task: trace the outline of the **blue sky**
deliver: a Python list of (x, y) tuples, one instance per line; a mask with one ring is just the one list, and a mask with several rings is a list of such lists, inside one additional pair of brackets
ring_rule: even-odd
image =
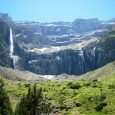
[(115, 16), (115, 0), (0, 0), (0, 12), (5, 13), (9, 13), (9, 14), (13, 19), (14, 20), (20, 20), (37, 21), (42, 22), (67, 21), (72, 21), (77, 18), (92, 18), (107, 19), (114, 18)]

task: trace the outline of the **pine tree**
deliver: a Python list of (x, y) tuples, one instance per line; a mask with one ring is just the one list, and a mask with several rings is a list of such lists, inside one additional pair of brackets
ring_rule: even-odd
[(42, 89), (41, 88), (37, 90), (36, 83), (33, 88), (34, 89), (29, 88), (28, 93), (26, 96), (23, 96), (20, 102), (17, 106), (15, 111), (15, 115), (39, 115), (43, 114), (48, 115), (51, 111), (50, 105), (48, 103), (47, 105), (43, 98), (42, 91)]
[(13, 113), (10, 101), (8, 96), (4, 88), (4, 83), (2, 79), (0, 79), (0, 115), (12, 115)]

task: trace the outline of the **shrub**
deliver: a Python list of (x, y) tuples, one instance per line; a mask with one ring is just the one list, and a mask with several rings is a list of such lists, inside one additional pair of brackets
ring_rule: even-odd
[(92, 82), (99, 82), (97, 81), (99, 80), (96, 79), (92, 80)]
[(105, 102), (100, 103), (101, 106), (107, 106), (107, 103)]
[(107, 87), (110, 89), (115, 89), (115, 83), (114, 82)]
[(97, 111), (101, 111), (103, 108), (103, 106), (101, 105), (99, 105), (95, 107), (96, 112)]
[(93, 100), (93, 101), (97, 103), (98, 102), (102, 102), (106, 99), (106, 95), (102, 90), (101, 88), (100, 90), (100, 94), (94, 95)]
[(26, 83), (25, 86), (25, 88), (30, 87), (31, 84), (30, 83)]
[(105, 105), (106, 106), (108, 105), (106, 104), (108, 103), (104, 102), (102, 103), (101, 103), (97, 106), (95, 108), (96, 111), (101, 111)]
[(90, 82), (86, 82), (82, 85), (86, 86), (90, 86), (92, 84)]
[(78, 89), (82, 86), (78, 83), (76, 83), (72, 82), (74, 83), (70, 82), (67, 84), (71, 89)]
[(80, 102), (76, 102), (75, 106), (76, 105), (78, 107), (82, 106), (81, 105), (81, 103)]
[(65, 95), (62, 91), (59, 97), (59, 100), (58, 100), (60, 107), (65, 107), (65, 102), (66, 98), (65, 100)]

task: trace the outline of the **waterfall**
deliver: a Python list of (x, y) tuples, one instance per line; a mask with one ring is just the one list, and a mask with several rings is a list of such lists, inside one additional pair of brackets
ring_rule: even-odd
[(97, 49), (97, 45), (99, 42), (99, 38), (96, 42), (96, 43), (93, 49), (92, 53), (94, 57), (94, 63), (93, 61), (94, 65), (93, 63), (95, 69), (96, 64), (96, 55)]
[(81, 47), (79, 50), (79, 55), (81, 59), (81, 69), (83, 73), (84, 71), (84, 62), (85, 62), (83, 49)]
[(84, 62), (84, 56), (83, 49), (81, 47), (79, 54), (81, 57)]
[(95, 59), (95, 55), (96, 47), (93, 48), (93, 54)]
[(94, 58), (93, 61), (94, 59), (93, 64), (95, 68), (96, 55), (96, 45), (93, 49), (93, 54)]
[(13, 65), (14, 69), (18, 69), (19, 67), (18, 63), (19, 59), (19, 57), (15, 55), (14, 54), (14, 46), (13, 33), (11, 27), (10, 30), (10, 56), (13, 61)]
[[(93, 53), (94, 59), (95, 57), (97, 46), (95, 46), (93, 49)], [(96, 45), (99, 43), (99, 38), (96, 43)]]
[(10, 57), (13, 58), (14, 49), (13, 40), (13, 35), (11, 27), (10, 30)]

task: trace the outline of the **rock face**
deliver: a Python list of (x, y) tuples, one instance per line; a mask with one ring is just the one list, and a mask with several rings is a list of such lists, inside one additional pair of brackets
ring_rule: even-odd
[(76, 33), (82, 33), (92, 31), (98, 29), (100, 26), (100, 21), (99, 20), (95, 18), (96, 19), (76, 19), (73, 23), (73, 28), (75, 29)]
[[(103, 25), (99, 20), (95, 19), (90, 19), (86, 20), (82, 19), (78, 19), (80, 20), (77, 20), (72, 23), (62, 23), (61, 27), (59, 23), (51, 23), (53, 24), (46, 23), (42, 24), (33, 22), (31, 23), (16, 23), (14, 27), (15, 39), (16, 39), (15, 44), (15, 53), (19, 56), (21, 60), (20, 62), (23, 70), (28, 70), (35, 73), (44, 75), (47, 74), (51, 74), (56, 75), (64, 73), (72, 75), (79, 75), (95, 69), (100, 67), (114, 60), (115, 58), (114, 54), (115, 54), (114, 39), (111, 40), (107, 35), (105, 34), (114, 36), (114, 29), (110, 30), (111, 31), (105, 30), (107, 31), (99, 30), (101, 29), (107, 27), (108, 22), (105, 22), (104, 27), (101, 25)], [(86, 41), (90, 40), (88, 41), (94, 41), (87, 44)], [(98, 39), (98, 37), (102, 36), (101, 39)], [(80, 33), (78, 35), (74, 34), (76, 33)], [(109, 40), (111, 42), (106, 42)], [(71, 32), (70, 30), (71, 27)], [(59, 30), (61, 31), (56, 31)], [(92, 31), (94, 32), (89, 32)], [(78, 45), (81, 44), (80, 46)], [(86, 44), (88, 45), (83, 45)]]
[(12, 60), (10, 59), (9, 52), (9, 32), (10, 34), (9, 29), (10, 31), (9, 27), (5, 22), (1, 21), (0, 22), (0, 65), (3, 66), (8, 66), (6, 67), (11, 66), (12, 66)]
[[(95, 69), (104, 65), (114, 60), (115, 58), (115, 52), (114, 48), (115, 48), (113, 44), (114, 44), (115, 39), (111, 39), (113, 40), (109, 42), (106, 41), (111, 38), (106, 38), (107, 40), (105, 40), (105, 37), (98, 43), (97, 43), (98, 41), (93, 42), (80, 49), (79, 48), (77, 49), (72, 48), (68, 49), (64, 49), (57, 51), (49, 52), (50, 48), (48, 49), (46, 49), (42, 52), (36, 52), (38, 51), (32, 52), (30, 52), (26, 50), (23, 50), (23, 48), (20, 48), (17, 50), (19, 55), (22, 59), (24, 70), (28, 70), (38, 74), (51, 74), (56, 75), (64, 73), (72, 75), (79, 75)], [(74, 47), (74, 45), (71, 46)], [(44, 51), (46, 50), (46, 52)]]
[(68, 22), (56, 22), (58, 23), (54, 22), (56, 23), (45, 23), (41, 25), (41, 31), (44, 35), (51, 36), (57, 36), (68, 35), (74, 33), (73, 26), (72, 28), (72, 23)]
[[(46, 49), (45, 48), (44, 52), (28, 52), (26, 49), (24, 52), (23, 48), (20, 48), (17, 50), (19, 55), (22, 59), (24, 69), (27, 70), (31, 71), (38, 74), (51, 74), (56, 75), (64, 73), (72, 75), (79, 75), (95, 69), (105, 65), (106, 64), (112, 61), (114, 61), (115, 57), (115, 39), (114, 34), (115, 36), (115, 30), (111, 30), (106, 33), (106, 35), (105, 33), (101, 39), (90, 43), (82, 48), (81, 47), (76, 49), (73, 48), (76, 46), (72, 45), (72, 50), (71, 48), (69, 48), (51, 52)], [(46, 53), (45, 51), (46, 50)]]
[(97, 49), (97, 50), (99, 53), (98, 57), (97, 55), (98, 60), (97, 65), (101, 66), (105, 65), (105, 64), (115, 60), (115, 29), (113, 26), (113, 28), (109, 30), (109, 32), (103, 35), (101, 41), (100, 39), (99, 45)]
[(6, 22), (8, 24), (9, 24), (13, 23), (11, 17), (8, 17), (10, 16), (6, 13), (0, 13), (0, 20)]
[[(84, 70), (86, 69), (85, 60), (83, 60), (79, 53), (81, 52), (73, 50), (67, 49), (69, 50), (58, 51), (60, 52), (55, 53), (47, 54), (39, 56), (38, 55), (38, 59), (36, 56), (33, 56), (33, 58), (28, 64), (28, 68), (26, 69), (30, 70), (34, 70), (33, 72), (40, 74), (53, 74), (55, 75), (64, 73), (72, 75), (78, 75), (86, 72), (88, 70)], [(90, 65), (87, 65), (87, 69), (88, 67)], [(34, 58), (35, 57), (37, 58)]]
[(44, 75), (48, 74), (51, 75), (56, 75), (65, 73), (71, 75), (80, 75), (89, 71), (93, 70), (102, 66), (114, 60), (115, 60), (115, 29), (111, 28), (114, 24), (115, 26), (114, 20), (106, 21), (100, 21), (97, 19), (78, 19), (73, 22), (57, 22), (49, 23), (27, 22), (11, 22), (7, 21), (6, 20), (7, 24), (4, 22), (0, 22), (0, 51), (1, 49), (0, 56), (0, 65), (13, 67), (12, 64), (12, 60), (9, 56), (9, 40), (10, 28), (12, 28), (13, 40), (14, 46), (13, 55), (18, 56), (19, 58), (17, 65), (21, 70), (28, 70), (35, 73)]

